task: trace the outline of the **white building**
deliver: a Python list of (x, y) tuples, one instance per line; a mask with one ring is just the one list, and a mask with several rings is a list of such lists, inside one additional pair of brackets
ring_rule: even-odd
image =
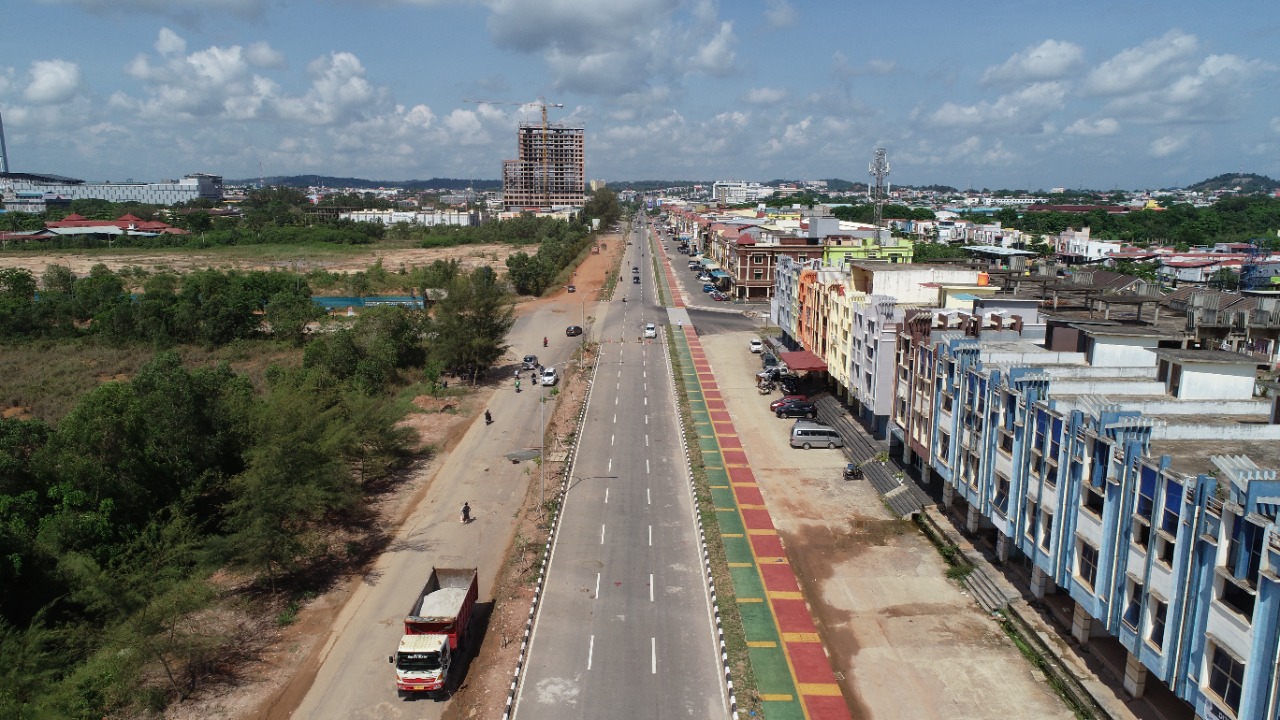
[(446, 225), (469, 226), (479, 225), (479, 213), (455, 210), (417, 211), (369, 210), (360, 210), (341, 213), (338, 218), (351, 221), (381, 223), (388, 226), (404, 223), (427, 226)]
[(713, 197), (720, 202), (726, 204), (741, 204), (754, 202), (760, 199), (771, 196), (775, 193), (775, 189), (767, 186), (763, 186), (757, 182), (718, 181), (713, 184)]
[(34, 197), (36, 193), (49, 198), (80, 199), (98, 199), (114, 202), (136, 202), (154, 205), (168, 206), (200, 199), (221, 202), (223, 195), (223, 181), (222, 176), (198, 173), (185, 176), (181, 179), (160, 183), (88, 183), (82, 180), (60, 176), (25, 173), (0, 174), (0, 192), (6, 199), (12, 196)]

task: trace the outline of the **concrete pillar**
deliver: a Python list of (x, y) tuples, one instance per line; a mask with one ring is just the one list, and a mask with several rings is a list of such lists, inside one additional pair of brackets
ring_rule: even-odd
[(1072, 635), (1075, 640), (1083, 646), (1087, 645), (1090, 639), (1092, 626), (1094, 619), (1081, 604), (1075, 603), (1072, 624)]
[(996, 546), (996, 556), (1001, 563), (1008, 562), (1010, 551), (1011, 542), (1010, 538), (1002, 533), (997, 535)]
[(1030, 581), (1030, 587), (1033, 597), (1042, 600), (1046, 595), (1051, 594), (1049, 587), (1050, 586), (1048, 574), (1038, 566), (1033, 566)]
[(901, 460), (904, 465), (909, 466), (913, 463), (915, 456), (908, 442), (904, 442), (901, 456)]
[(943, 483), (943, 503), (945, 508), (950, 509), (954, 503), (955, 491), (954, 487), (949, 483)]
[(1124, 690), (1136, 699), (1144, 697), (1145, 685), (1149, 674), (1148, 670), (1133, 653), (1127, 652), (1126, 657), (1124, 684)]
[(967, 510), (966, 517), (966, 530), (970, 533), (977, 533), (980, 526), (981, 516), (980, 511), (977, 507), (970, 505)]

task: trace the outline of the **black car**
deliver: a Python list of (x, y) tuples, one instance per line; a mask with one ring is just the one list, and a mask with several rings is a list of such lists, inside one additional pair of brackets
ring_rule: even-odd
[(776, 417), (780, 418), (789, 417), (787, 418), (803, 417), (812, 419), (817, 416), (816, 406), (813, 402), (807, 401), (793, 401), (780, 406), (775, 411)]
[(583, 329), (580, 326), (573, 325), (566, 327), (566, 335), (569, 337), (573, 337), (581, 335), (583, 333)]
[(634, 275), (633, 278), (633, 284), (639, 284), (641, 283), (641, 279), (638, 275)]

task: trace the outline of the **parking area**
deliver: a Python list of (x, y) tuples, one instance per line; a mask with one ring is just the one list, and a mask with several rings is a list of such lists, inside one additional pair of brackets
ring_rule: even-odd
[(959, 584), (947, 578), (945, 564), (930, 543), (908, 522), (895, 519), (870, 483), (842, 479), (845, 455), (840, 449), (792, 449), (789, 436), (796, 420), (777, 418), (768, 405), (781, 394), (761, 395), (756, 382), (761, 360), (749, 349), (750, 332), (707, 334), (700, 337), (749, 462), (816, 621), (846, 701), (855, 718), (1073, 718), (1044, 680), (1043, 676), (1023, 659), (996, 624), (986, 617)]

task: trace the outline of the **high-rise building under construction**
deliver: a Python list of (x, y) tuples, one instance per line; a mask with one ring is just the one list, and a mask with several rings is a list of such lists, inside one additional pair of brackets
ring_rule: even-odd
[(503, 172), (504, 207), (509, 210), (567, 207), (582, 207), (584, 203), (585, 169), (584, 144), (585, 128), (554, 124), (549, 124), (543, 123), (520, 123), (517, 137), (517, 159), (504, 161)]

